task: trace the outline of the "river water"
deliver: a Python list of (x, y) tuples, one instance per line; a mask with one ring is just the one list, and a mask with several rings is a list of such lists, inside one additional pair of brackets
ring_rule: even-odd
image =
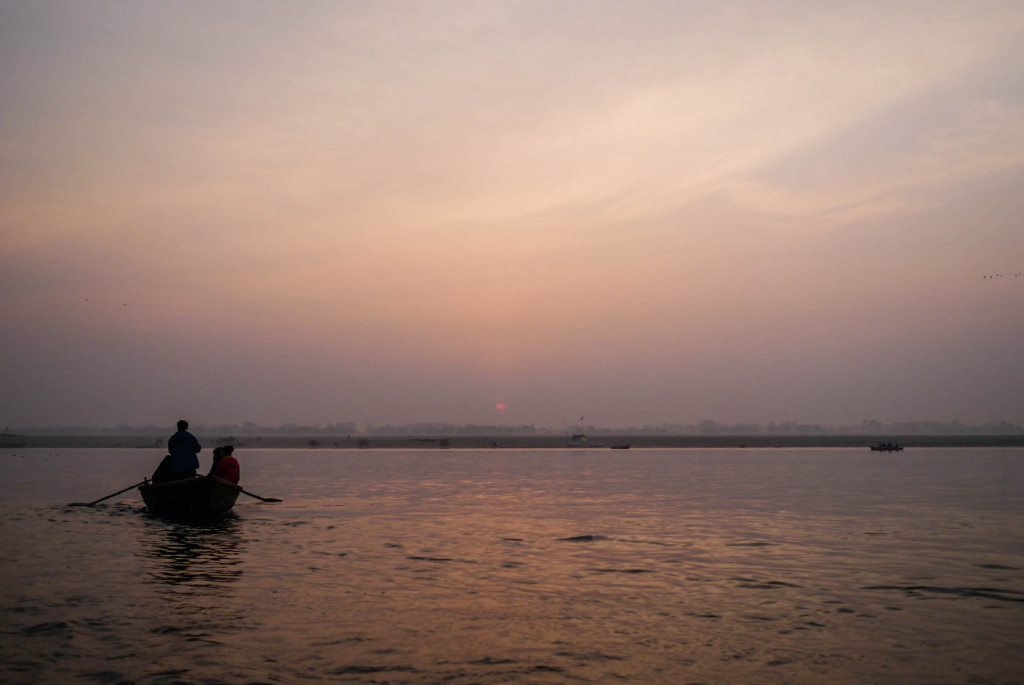
[(91, 508), (66, 506), (100, 497), (148, 476), (163, 454), (156, 450), (25, 449), (0, 451), (0, 682), (9, 683), (898, 683), (1024, 683), (1024, 449), (907, 449), (895, 455), (858, 449), (432, 450), (238, 450), (246, 490), (285, 501), (273, 504), (242, 496), (232, 516), (208, 525), (185, 525), (148, 516), (135, 489)]

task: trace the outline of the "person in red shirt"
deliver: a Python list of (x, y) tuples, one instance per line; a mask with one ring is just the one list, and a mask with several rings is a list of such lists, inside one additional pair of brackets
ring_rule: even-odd
[(240, 477), (240, 466), (238, 461), (233, 455), (233, 446), (229, 445), (221, 448), (222, 458), (214, 464), (213, 468), (210, 475), (235, 484), (239, 483)]

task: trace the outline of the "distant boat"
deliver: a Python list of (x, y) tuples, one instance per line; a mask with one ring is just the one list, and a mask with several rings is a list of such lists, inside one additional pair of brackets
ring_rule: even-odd
[(904, 448), (897, 443), (883, 443), (881, 442), (876, 445), (871, 445), (870, 447), (871, 451), (889, 452), (898, 451), (902, 451)]
[(217, 517), (227, 513), (232, 509), (242, 488), (241, 486), (212, 476), (198, 476), (186, 479), (157, 483), (146, 483), (138, 488), (148, 509), (156, 515), (181, 519), (200, 519)]
[(23, 436), (10, 433), (0, 433), (0, 448), (21, 448), (26, 446), (27, 442)]
[(613, 445), (612, 444), (611, 449), (621, 450), (625, 450), (630, 449), (630, 444), (620, 444), (618, 445)]
[(586, 435), (581, 433), (573, 434), (570, 440), (567, 444), (567, 447), (580, 448), (594, 448), (605, 447), (605, 444), (597, 442), (589, 442)]

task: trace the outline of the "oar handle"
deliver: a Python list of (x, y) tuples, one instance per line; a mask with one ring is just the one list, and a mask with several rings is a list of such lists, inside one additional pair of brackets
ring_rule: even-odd
[(138, 487), (149, 481), (146, 479), (140, 482), (127, 487), (123, 489), (89, 503), (82, 503), (78, 502), (72, 503), (68, 506), (92, 506), (117, 495)]

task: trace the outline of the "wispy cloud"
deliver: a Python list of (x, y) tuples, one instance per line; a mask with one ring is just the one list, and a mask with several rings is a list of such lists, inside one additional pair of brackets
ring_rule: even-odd
[[(204, 369), (226, 382), (252, 364), (264, 364), (281, 388), (302, 360), (316, 360), (318, 389), (357, 378), (370, 406), (393, 406), (384, 389), (401, 388), (413, 415), (446, 376), (460, 379), (445, 396), (486, 394), (489, 411), (495, 384), (514, 383), (540, 408), (581, 392), (603, 397), (612, 413), (618, 396), (651, 397), (626, 409), (649, 421), (685, 406), (678, 386), (697, 386), (715, 407), (750, 407), (716, 381), (742, 367), (779, 390), (778, 404), (806, 408), (801, 386), (825, 395), (853, 354), (864, 376), (882, 377), (935, 338), (939, 319), (1005, 333), (1011, 299), (979, 308), (983, 293), (946, 287), (940, 317), (925, 278), (963, 260), (1010, 259), (1020, 245), (1017, 194), (1008, 190), (1024, 163), (1024, 5), (1004, 2), (649, 2), (441, 2), (403, 6), (369, 3), (132, 4), (99, 1), (85, 4), (0, 3), (0, 311), (11, 323), (0, 342), (6, 357), (57, 386), (62, 382), (37, 349), (61, 351), (55, 340), (81, 340), (128, 384), (133, 374), (126, 361), (152, 354), (168, 367)], [(1009, 363), (966, 339), (933, 350), (948, 366)], [(880, 236), (901, 247), (898, 265), (875, 253)], [(228, 364), (215, 361), (233, 336), (247, 352)], [(479, 419), (441, 415), (469, 402), (464, 398), (419, 419)], [(1, 408), (45, 417), (45, 392), (33, 408)], [(85, 297), (129, 306), (84, 309)], [(913, 251), (940, 232), (942, 250)], [(503, 419), (544, 422), (510, 408)], [(878, 336), (877, 320), (905, 333)], [(988, 233), (966, 235), (964, 217)], [(876, 278), (856, 277), (867, 258)], [(249, 405), (273, 411), (269, 395)], [(127, 411), (111, 392), (109, 412)]]

